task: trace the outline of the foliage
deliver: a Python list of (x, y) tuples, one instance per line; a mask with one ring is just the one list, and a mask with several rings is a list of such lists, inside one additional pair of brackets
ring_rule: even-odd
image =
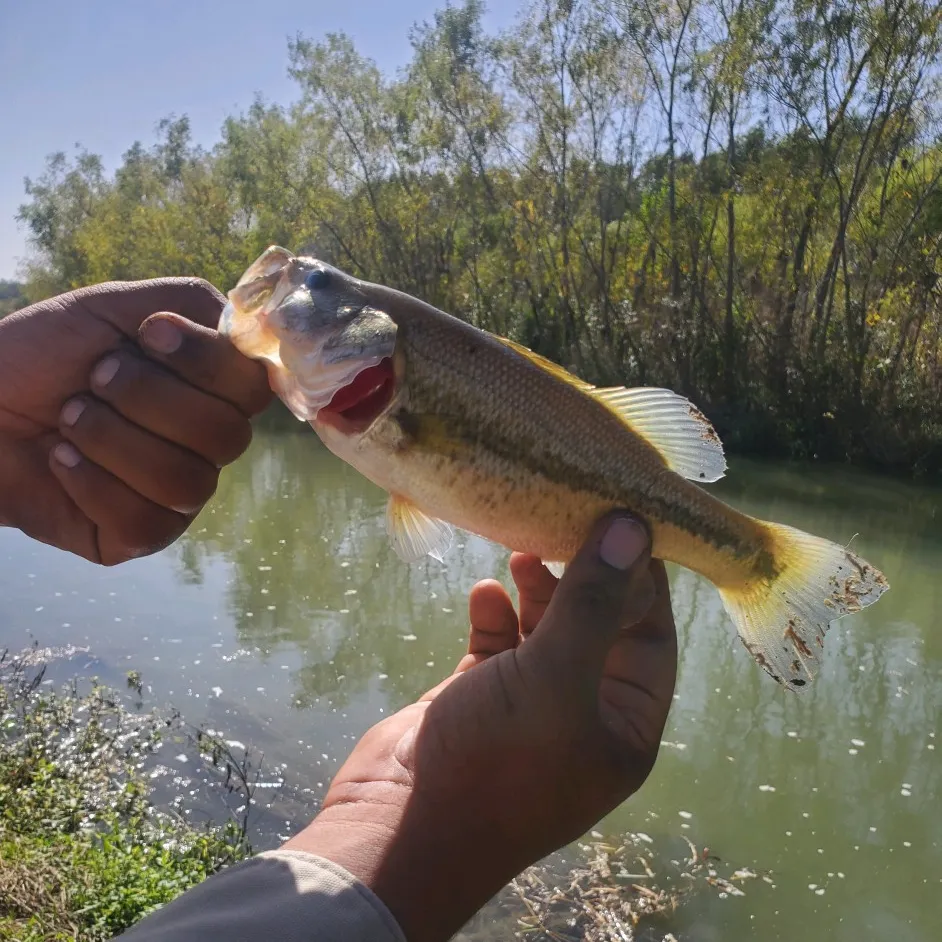
[(23, 291), (23, 285), (17, 282), (0, 280), (0, 318), (26, 305), (27, 301)]
[(127, 712), (111, 692), (95, 684), (87, 694), (74, 683), (60, 691), (44, 690), (42, 670), (32, 670), (36, 653), (22, 657), (0, 657), (0, 939), (15, 942), (49, 942), (66, 939), (87, 942), (108, 939), (207, 876), (250, 853), (243, 826), (231, 820), (224, 826), (192, 827), (179, 813), (158, 812), (149, 800), (153, 785), (142, 769), (174, 726), (176, 720)]
[(211, 152), (192, 145), (186, 118), (165, 120), (155, 147), (132, 146), (112, 179), (93, 154), (55, 155), (28, 189), (21, 215), (31, 234), (34, 258), (26, 274), (29, 299), (97, 280), (198, 273), (227, 290), (268, 243), (311, 251), (360, 276), (392, 284), (484, 327), (513, 337), (597, 383), (665, 384), (692, 398), (714, 419), (730, 448), (923, 468), (942, 468), (942, 314), (939, 287), (942, 210), (939, 90), (940, 7), (927, 0), (531, 0), (505, 35), (484, 32), (481, 0), (464, 0), (412, 30), (412, 62), (396, 77), (385, 76), (342, 34), (290, 42), (290, 71), (302, 94), (291, 108), (257, 101), (247, 114), (231, 117)]

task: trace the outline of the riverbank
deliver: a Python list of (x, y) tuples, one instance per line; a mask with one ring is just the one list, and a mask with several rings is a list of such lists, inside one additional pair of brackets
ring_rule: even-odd
[[(107, 688), (90, 679), (76, 678), (58, 686), (46, 679), (47, 664), (73, 651), (35, 648), (0, 660), (0, 942), (103, 942), (220, 869), (252, 855), (255, 836), (248, 814), (259, 772), (219, 736), (190, 728), (178, 714), (142, 710), (140, 675), (129, 673), (127, 693)], [(727, 868), (708, 850), (679, 837), (672, 857), (645, 834), (631, 833), (611, 842), (595, 831), (590, 840), (532, 867), (509, 885), (458, 937), (466, 942), (503, 938), (522, 932), (532, 940), (672, 938), (672, 917), (684, 903), (706, 891), (723, 898), (744, 895), (743, 884), (758, 877), (752, 870)], [(232, 813), (193, 825), (189, 783), (170, 777), (182, 789), (178, 797), (162, 802), (157, 798), (162, 778), (168, 771), (159, 759), (162, 750), (178, 752), (208, 769), (210, 790), (236, 800), (228, 803)]]
[[(65, 939), (92, 942), (108, 939), (211, 874), (251, 853), (243, 820), (234, 817), (225, 822), (194, 826), (179, 805), (159, 808), (152, 803), (157, 754), (175, 739), (186, 741), (186, 729), (179, 717), (130, 711), (117, 692), (79, 678), (56, 690), (43, 680), (49, 653), (34, 649), (15, 656), (0, 656), (0, 941), (5, 942), (51, 942)], [(220, 789), (228, 773), (212, 758), (219, 745), (200, 736), (189, 740), (191, 750), (210, 758), (206, 764), (217, 769)]]

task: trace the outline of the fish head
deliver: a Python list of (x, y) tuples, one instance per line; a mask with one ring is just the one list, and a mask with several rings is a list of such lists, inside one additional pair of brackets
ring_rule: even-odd
[(371, 303), (371, 286), (316, 258), (296, 255), (278, 246), (269, 247), (248, 269), (229, 294), (218, 328), (245, 356), (265, 362), (272, 388), (298, 419), (316, 424), (326, 423), (348, 434), (360, 434), (391, 406), (398, 386), (394, 361), (398, 326), (385, 311)]

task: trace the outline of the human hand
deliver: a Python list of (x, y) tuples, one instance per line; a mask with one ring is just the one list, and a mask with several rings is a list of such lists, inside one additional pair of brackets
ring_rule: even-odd
[(413, 704), (367, 731), (335, 778), (318, 817), (286, 845), (334, 860), (359, 878), (384, 901), (411, 942), (440, 942), (450, 937), (498, 890), (527, 866), (578, 837), (640, 787), (654, 765), (673, 694), (676, 675), (676, 638), (664, 565), (650, 559), (648, 534), (639, 523), (621, 515), (602, 520), (559, 582), (533, 556), (514, 554), (510, 567), (520, 595), (519, 616), (502, 585), (490, 580), (475, 585), (469, 600), (471, 631), (468, 651), (453, 675)]
[(215, 328), (225, 299), (207, 282), (190, 278), (164, 278), (149, 281), (95, 285), (41, 302), (0, 320), (0, 525), (15, 526), (34, 538), (109, 566), (162, 549), (180, 536), (214, 492), (220, 468), (243, 454), (251, 439), (250, 419), (268, 404), (271, 394), (263, 366), (243, 357)]

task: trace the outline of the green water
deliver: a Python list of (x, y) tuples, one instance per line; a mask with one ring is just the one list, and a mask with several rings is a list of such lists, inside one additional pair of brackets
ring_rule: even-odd
[[(831, 629), (820, 683), (802, 697), (785, 694), (757, 669), (733, 636), (713, 588), (687, 571), (672, 569), (672, 591), (680, 639), (680, 673), (674, 707), (657, 769), (642, 791), (600, 824), (600, 831), (641, 830), (657, 841), (683, 834), (731, 864), (772, 872), (774, 887), (754, 880), (743, 899), (704, 895), (668, 925), (683, 940), (793, 938), (935, 940), (942, 925), (942, 810), (938, 776), (942, 757), (942, 649), (942, 492), (836, 469), (799, 469), (736, 461), (718, 491), (742, 509), (847, 542), (884, 570), (893, 588), (877, 606)], [(217, 497), (181, 543), (156, 557), (103, 571), (0, 529), (0, 646), (76, 644), (90, 648), (68, 665), (119, 684), (131, 667), (142, 671), (149, 702), (176, 705), (190, 718), (264, 750), (266, 764), (310, 789), (295, 820), (268, 822), (285, 834), (313, 810), (332, 773), (367, 727), (439, 681), (464, 650), (466, 592), (481, 577), (507, 578), (506, 553), (472, 537), (462, 541), (443, 565), (431, 562), (409, 568), (399, 562), (384, 539), (382, 494), (323, 450), (312, 434), (259, 429), (249, 455), (225, 473)]]

